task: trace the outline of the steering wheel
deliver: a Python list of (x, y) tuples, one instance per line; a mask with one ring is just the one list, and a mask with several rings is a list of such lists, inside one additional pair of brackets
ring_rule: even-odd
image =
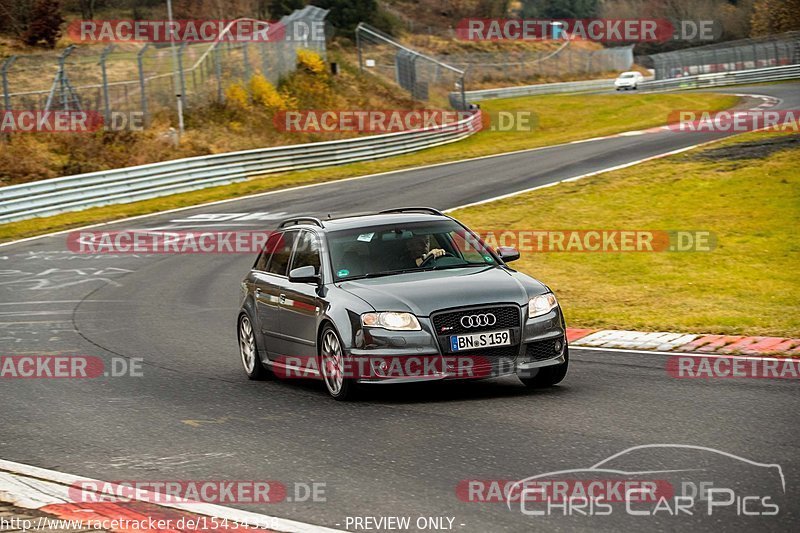
[(427, 256), (419, 265), (419, 267), (423, 267), (424, 266), (430, 262), (435, 259), (440, 259), (438, 258), (450, 256), (451, 257), (455, 257), (455, 255), (449, 252), (445, 251), (444, 255), (438, 256), (438, 257), (432, 254)]

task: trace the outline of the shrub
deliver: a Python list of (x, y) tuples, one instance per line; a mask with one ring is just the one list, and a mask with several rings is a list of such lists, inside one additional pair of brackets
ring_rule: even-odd
[(247, 110), (250, 106), (247, 92), (243, 85), (239, 82), (229, 84), (225, 89), (225, 95), (226, 103), (229, 107), (240, 110)]
[(259, 73), (252, 77), (249, 83), (249, 87), (252, 100), (255, 104), (264, 108), (270, 112), (284, 110), (290, 107), (285, 96), (278, 91), (263, 75)]
[(297, 63), (298, 69), (307, 71), (313, 74), (322, 74), (326, 71), (326, 66), (324, 61), (319, 54), (310, 50), (300, 49), (297, 52)]

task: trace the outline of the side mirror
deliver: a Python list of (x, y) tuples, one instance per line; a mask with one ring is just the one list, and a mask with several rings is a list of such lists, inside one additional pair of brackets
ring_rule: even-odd
[(501, 259), (506, 263), (514, 261), (520, 259), (520, 252), (516, 248), (510, 247), (498, 247), (497, 252)]
[(316, 274), (316, 270), (314, 266), (309, 265), (307, 266), (299, 267), (291, 270), (289, 274), (289, 281), (297, 283), (314, 283), (320, 285), (322, 280), (320, 275)]

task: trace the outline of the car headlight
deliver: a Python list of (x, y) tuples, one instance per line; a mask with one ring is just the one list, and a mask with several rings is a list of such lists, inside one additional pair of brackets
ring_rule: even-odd
[(529, 318), (536, 317), (548, 313), (558, 305), (557, 299), (553, 293), (545, 293), (547, 294), (540, 295), (530, 299), (528, 304)]
[(362, 326), (379, 327), (389, 330), (398, 331), (417, 331), (422, 329), (416, 316), (410, 313), (400, 312), (372, 312), (361, 315)]

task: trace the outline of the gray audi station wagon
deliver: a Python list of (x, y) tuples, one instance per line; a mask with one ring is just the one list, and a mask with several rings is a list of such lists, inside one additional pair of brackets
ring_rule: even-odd
[(554, 293), (543, 283), (507, 266), (520, 256), (515, 248), (492, 249), (460, 222), (432, 208), (411, 207), (325, 220), (303, 216), (284, 221), (268, 238), (265, 246), (241, 284), (242, 294), (237, 329), (241, 360), (250, 379), (276, 377), (321, 378), (333, 399), (351, 399), (362, 385), (453, 379), (478, 379), (514, 374), (528, 387), (547, 387), (563, 381), (569, 367), (565, 320)]

